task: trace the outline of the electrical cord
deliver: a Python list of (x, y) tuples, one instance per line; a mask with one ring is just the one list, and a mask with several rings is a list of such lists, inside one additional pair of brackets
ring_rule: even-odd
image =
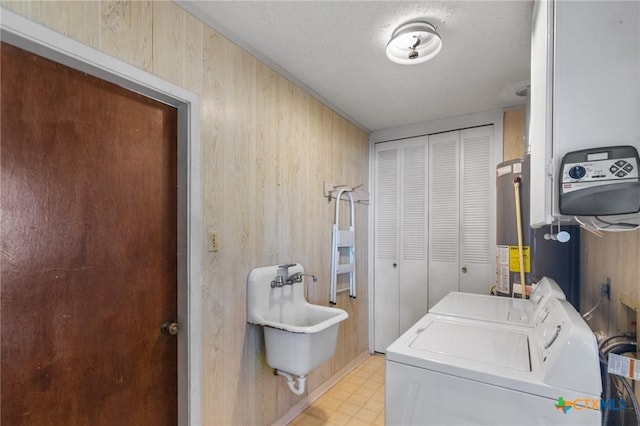
[(636, 347), (636, 342), (634, 341), (624, 341), (622, 342), (615, 342), (606, 347), (603, 348), (602, 351), (605, 355), (611, 352), (618, 354), (621, 353), (631, 352), (635, 352), (635, 349), (632, 351), (629, 350), (624, 352), (618, 352), (613, 350), (616, 349), (621, 348), (627, 346), (632, 347)]
[[(603, 237), (603, 232), (628, 232), (640, 229), (640, 224), (624, 222), (617, 223), (605, 221), (597, 216), (585, 216), (581, 217), (586, 221), (582, 221), (578, 216), (574, 216), (574, 220), (579, 224), (581, 228), (594, 234), (599, 237)], [(590, 218), (590, 221), (587, 221), (586, 218)], [(596, 224), (596, 219), (600, 223)], [(603, 223), (607, 226), (602, 226)]]
[(603, 223), (608, 226), (602, 227), (603, 228), (607, 228), (611, 226), (615, 226), (628, 227), (634, 229), (636, 229), (640, 228), (640, 224), (628, 223), (623, 222), (619, 223), (615, 223), (607, 221), (597, 216), (594, 217), (599, 221)]
[(582, 318), (586, 320), (584, 321), (589, 321), (591, 318), (591, 314), (599, 307), (604, 296), (601, 294), (598, 299), (596, 304), (588, 311), (582, 315)]
[(615, 335), (610, 336), (603, 340), (599, 345), (599, 349), (602, 350), (602, 349), (606, 344), (612, 340), (619, 338), (628, 337), (626, 338), (631, 338), (635, 337), (634, 333), (628, 333), (623, 333)]

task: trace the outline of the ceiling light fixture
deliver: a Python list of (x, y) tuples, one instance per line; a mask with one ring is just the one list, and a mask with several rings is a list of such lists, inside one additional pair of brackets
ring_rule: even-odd
[(442, 45), (442, 41), (440, 36), (433, 25), (425, 21), (415, 21), (403, 24), (395, 30), (386, 48), (386, 55), (391, 61), (401, 64), (416, 64), (425, 62), (437, 55), (441, 49)]

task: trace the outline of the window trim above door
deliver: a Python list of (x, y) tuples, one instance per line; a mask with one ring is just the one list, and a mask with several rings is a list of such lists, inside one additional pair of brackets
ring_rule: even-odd
[(83, 72), (176, 108), (178, 115), (178, 312), (181, 329), (186, 331), (178, 335), (178, 401), (179, 425), (202, 425), (201, 379), (202, 361), (202, 260), (201, 171), (200, 100), (199, 96), (93, 48), (89, 47), (5, 9), (0, 7), (0, 36), (2, 41), (43, 57)]

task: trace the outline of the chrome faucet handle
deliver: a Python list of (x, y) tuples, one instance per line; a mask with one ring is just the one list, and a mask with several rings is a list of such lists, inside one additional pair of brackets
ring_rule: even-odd
[(288, 276), (287, 283), (290, 284), (296, 283), (298, 282), (302, 282), (302, 277), (305, 276), (311, 277), (313, 282), (317, 282), (317, 276), (315, 275), (298, 272), (294, 274), (292, 274), (289, 278)]
[(297, 283), (302, 281), (302, 274), (299, 272), (297, 272), (287, 277), (286, 282), (286, 284), (293, 285), (291, 284)]
[(279, 275), (275, 277), (275, 280), (272, 280), (271, 283), (271, 288), (281, 287), (285, 284), (284, 277), (280, 275)]

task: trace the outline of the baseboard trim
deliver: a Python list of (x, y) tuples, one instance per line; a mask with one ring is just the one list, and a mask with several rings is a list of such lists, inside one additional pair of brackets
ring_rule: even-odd
[(371, 355), (368, 350), (361, 353), (342, 369), (337, 373), (294, 405), (281, 417), (272, 424), (272, 426), (284, 426), (288, 424), (300, 414), (316, 400), (359, 365)]

